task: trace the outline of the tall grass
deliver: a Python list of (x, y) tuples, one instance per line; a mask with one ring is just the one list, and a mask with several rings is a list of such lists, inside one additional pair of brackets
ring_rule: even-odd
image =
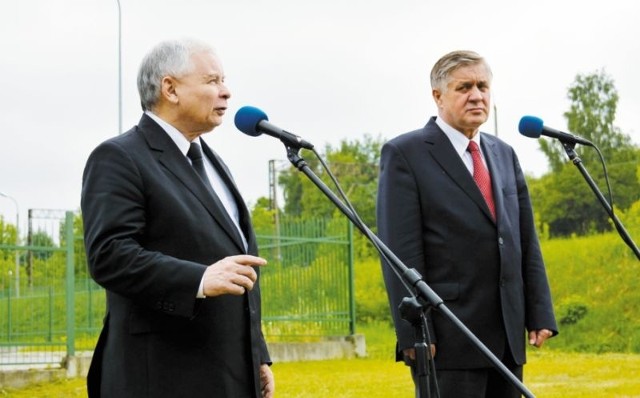
[[(624, 353), (640, 353), (640, 273), (640, 263), (630, 248), (625, 245), (615, 232), (599, 235), (542, 241), (542, 250), (546, 265), (560, 331), (558, 336), (548, 342), (551, 347), (570, 352), (601, 353), (615, 352)], [(370, 259), (356, 263), (356, 293), (357, 315), (360, 324), (373, 321), (389, 321), (389, 310), (378, 260)]]
[(570, 351), (600, 353), (607, 352), (629, 352), (640, 353), (640, 288), (640, 262), (615, 232), (601, 235), (567, 239), (556, 239), (543, 242), (543, 250), (554, 300), (556, 314), (559, 322), (560, 335), (549, 342), (554, 347)]

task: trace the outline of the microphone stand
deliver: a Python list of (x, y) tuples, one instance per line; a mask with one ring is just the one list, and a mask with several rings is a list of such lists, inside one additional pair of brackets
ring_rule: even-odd
[(614, 223), (616, 229), (623, 240), (632, 250), (638, 259), (640, 260), (640, 251), (614, 212), (611, 206), (601, 192), (587, 171), (583, 164), (581, 159), (574, 150), (575, 146), (575, 142), (567, 142), (560, 140), (569, 158), (578, 169), (596, 196), (599, 200)]
[[(380, 254), (402, 279), (406, 285), (414, 288), (417, 299), (408, 305), (418, 309), (418, 311), (409, 308), (406, 312), (415, 314), (417, 312), (423, 317), (425, 312), (432, 308), (438, 311), (455, 325), (473, 344), (495, 368), (527, 398), (536, 398), (518, 378), (513, 375), (497, 358), (450, 310), (439, 296), (432, 290), (415, 269), (410, 269), (365, 225), (359, 219), (324, 183), (308, 166), (305, 160), (298, 155), (300, 147), (290, 145), (286, 142), (287, 156), (292, 165), (308, 177), (373, 244)], [(428, 381), (423, 377), (419, 377), (417, 385), (420, 391), (419, 398), (427, 398), (429, 393)], [(427, 357), (431, 360), (430, 348), (422, 341), (415, 344), (418, 352), (427, 350), (427, 355), (421, 355), (420, 361)], [(420, 366), (418, 372), (426, 371), (426, 365), (422, 362), (417, 362)], [(422, 328), (423, 323), (411, 321), (415, 325), (420, 323)]]
[[(435, 391), (436, 397), (440, 398), (435, 371), (435, 363), (430, 349), (431, 343), (427, 325), (426, 316), (432, 308), (417, 297), (404, 297), (399, 306), (399, 311), (403, 319), (411, 323), (414, 328), (415, 340), (414, 346), (416, 359), (414, 374), (416, 389), (416, 397), (423, 398), (430, 398), (431, 391)], [(431, 379), (433, 379), (434, 385), (434, 389), (431, 388)]]

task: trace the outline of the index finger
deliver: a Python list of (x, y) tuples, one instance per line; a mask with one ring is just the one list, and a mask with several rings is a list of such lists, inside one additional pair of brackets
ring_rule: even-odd
[(237, 263), (242, 265), (253, 266), (262, 266), (267, 264), (267, 260), (263, 258), (251, 255), (235, 255), (237, 256), (233, 256), (230, 258)]

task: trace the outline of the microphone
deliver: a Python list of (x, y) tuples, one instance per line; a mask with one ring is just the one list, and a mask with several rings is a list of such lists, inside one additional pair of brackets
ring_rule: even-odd
[(303, 148), (311, 150), (315, 147), (297, 135), (290, 133), (268, 122), (268, 117), (263, 111), (255, 107), (249, 106), (244, 106), (237, 111), (234, 120), (236, 127), (242, 132), (251, 136), (259, 136), (263, 133), (279, 139), (286, 145), (298, 148)]
[(532, 116), (523, 116), (519, 123), (519, 132), (523, 135), (532, 138), (538, 138), (542, 135), (557, 139), (564, 143), (575, 144), (579, 144), (587, 146), (595, 146), (590, 141), (572, 134), (559, 131), (549, 127), (544, 126), (542, 119)]

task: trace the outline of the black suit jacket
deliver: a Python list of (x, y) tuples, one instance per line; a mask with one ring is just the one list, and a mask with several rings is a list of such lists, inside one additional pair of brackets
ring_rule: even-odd
[[(259, 397), (259, 365), (270, 361), (260, 325), (260, 283), (246, 295), (196, 299), (200, 281), (207, 266), (227, 256), (246, 253), (239, 234), (223, 208), (218, 206), (187, 160), (165, 131), (148, 116), (143, 115), (138, 125), (126, 133), (102, 143), (90, 155), (84, 172), (81, 204), (85, 231), (85, 242), (91, 276), (107, 290), (107, 314), (88, 377), (89, 397)], [(250, 254), (258, 253), (248, 212), (225, 166), (203, 141), (203, 151), (214, 163), (236, 199)]]
[[(517, 365), (525, 362), (525, 329), (557, 329), (552, 307), (550, 291), (535, 229), (531, 206), (525, 179), (513, 149), (495, 136), (482, 133), (481, 142), (491, 176), (497, 219), (495, 223), (475, 182), (449, 140), (432, 118), (424, 128), (395, 137), (383, 146), (377, 207), (379, 236), (408, 267), (415, 268), (434, 291), (443, 299), (445, 305), (501, 360), (508, 345)], [(429, 319), (431, 334), (437, 345), (436, 364), (440, 369), (465, 369), (491, 366), (453, 324), (436, 311)], [(382, 264), (398, 339), (398, 360), (402, 350), (413, 346), (415, 339), (412, 326), (400, 318), (397, 308), (402, 298), (408, 295), (388, 265)]]

